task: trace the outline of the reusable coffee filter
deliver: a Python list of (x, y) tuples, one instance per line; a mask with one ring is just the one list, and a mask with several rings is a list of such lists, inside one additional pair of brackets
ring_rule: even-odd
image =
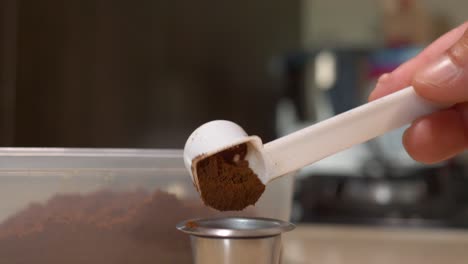
[(251, 264), (279, 264), (281, 260), (282, 243), (281, 238), (282, 233), (293, 230), (296, 227), (290, 223), (275, 219), (263, 218), (226, 217), (228, 218), (197, 219), (185, 221), (177, 225), (177, 229), (185, 233), (190, 235), (194, 264), (221, 264), (219, 263), (227, 264), (242, 263)]

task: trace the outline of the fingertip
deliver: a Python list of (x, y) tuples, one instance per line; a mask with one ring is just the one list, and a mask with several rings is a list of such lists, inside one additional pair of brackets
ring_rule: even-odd
[(412, 126), (405, 130), (405, 131), (403, 135), (402, 140), (403, 145), (407, 152), (410, 157), (414, 160), (424, 164), (432, 164), (438, 162), (433, 157), (429, 155), (425, 155), (423, 151), (422, 153), (417, 145), (417, 142), (414, 142), (414, 135), (416, 134), (414, 126)]
[(390, 78), (390, 73), (386, 73), (382, 75), (381, 75), (378, 80), (376, 86), (372, 92), (370, 94), (368, 98), (368, 101), (372, 101), (377, 99), (386, 95), (386, 91), (388, 86), (387, 83), (389, 82)]
[(405, 132), (403, 136), (403, 143), (409, 155), (414, 159), (420, 162), (428, 164), (433, 164), (452, 157), (464, 150), (467, 145), (467, 141), (465, 134), (463, 121), (460, 113), (453, 109), (447, 109), (416, 120)]
[(415, 123), (404, 132), (402, 141), (405, 148), (409, 156), (416, 161), (425, 164), (432, 164), (436, 163), (440, 161), (439, 154), (434, 152), (432, 149), (433, 140), (429, 138), (428, 133), (430, 133), (430, 128), (427, 127), (422, 118), (421, 120), (415, 121)]

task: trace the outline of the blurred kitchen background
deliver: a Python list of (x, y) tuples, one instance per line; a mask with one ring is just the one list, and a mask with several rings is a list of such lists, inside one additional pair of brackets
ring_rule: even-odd
[[(438, 36), (467, 19), (468, 1), (366, 0), (341, 1), (337, 0), (228, 1), (82, 0), (1, 0), (0, 9), (0, 145), (10, 147), (107, 147), (130, 148), (182, 148), (188, 135), (200, 124), (213, 119), (231, 119), (266, 142), (364, 103), (377, 78), (412, 57)], [(424, 166), (411, 160), (401, 145), (402, 128), (376, 140), (353, 148), (304, 169), (297, 178), (293, 216), (295, 222), (305, 222), (462, 227), (468, 226), (468, 173), (464, 155), (440, 164)]]

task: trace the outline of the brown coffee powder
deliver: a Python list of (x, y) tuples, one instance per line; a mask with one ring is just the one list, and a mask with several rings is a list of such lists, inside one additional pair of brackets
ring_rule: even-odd
[(198, 226), (198, 224), (196, 222), (192, 221), (188, 221), (186, 224), (187, 227), (190, 228), (197, 228)]
[(197, 171), (199, 190), (201, 197), (205, 204), (220, 211), (237, 211), (245, 209), (247, 206), (255, 204), (265, 190), (265, 185), (261, 182), (256, 174), (250, 169), (248, 161), (245, 159), (247, 152), (247, 144), (241, 144), (200, 160), (197, 165)]
[[(199, 200), (189, 197), (182, 199), (168, 193), (158, 190), (150, 192), (144, 190), (124, 191), (99, 190), (99, 191), (83, 194), (76, 193), (58, 194), (43, 203), (32, 203), (0, 223), (0, 264), (13, 264), (27, 263), (42, 264), (121, 264), (134, 263), (143, 264), (166, 263), (188, 264), (193, 263), (189, 237), (175, 228), (176, 224), (187, 219), (238, 216), (257, 216), (253, 210), (245, 210), (241, 213), (237, 212), (217, 212), (201, 204)], [(196, 222), (189, 222), (192, 228), (196, 228)]]
[(44, 203), (34, 203), (11, 217), (0, 224), (0, 263), (11, 264), (29, 263), (40, 264), (57, 264), (61, 263), (74, 264), (119, 264), (136, 263), (143, 264), (166, 263), (177, 263), (186, 264), (193, 263), (189, 237), (174, 228), (178, 222), (192, 218), (209, 218), (215, 215), (214, 211), (191, 199), (182, 200), (173, 195), (160, 191), (150, 193), (142, 190), (116, 192), (103, 190), (94, 193), (84, 194), (58, 194)]

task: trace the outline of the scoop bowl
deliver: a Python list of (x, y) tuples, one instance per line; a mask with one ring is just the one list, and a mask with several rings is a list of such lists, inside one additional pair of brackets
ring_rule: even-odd
[(256, 136), (248, 136), (246, 132), (238, 125), (230, 121), (222, 120), (215, 120), (207, 123), (199, 127), (191, 134), (186, 143), (184, 149), (184, 163), (191, 176), (192, 180), (199, 191), (197, 171), (197, 163), (205, 158), (235, 146), (243, 144), (247, 144), (247, 154), (246, 159), (249, 163), (249, 167), (255, 172), (261, 181), (265, 184), (267, 183), (266, 163), (262, 151), (263, 147), (261, 139)]

